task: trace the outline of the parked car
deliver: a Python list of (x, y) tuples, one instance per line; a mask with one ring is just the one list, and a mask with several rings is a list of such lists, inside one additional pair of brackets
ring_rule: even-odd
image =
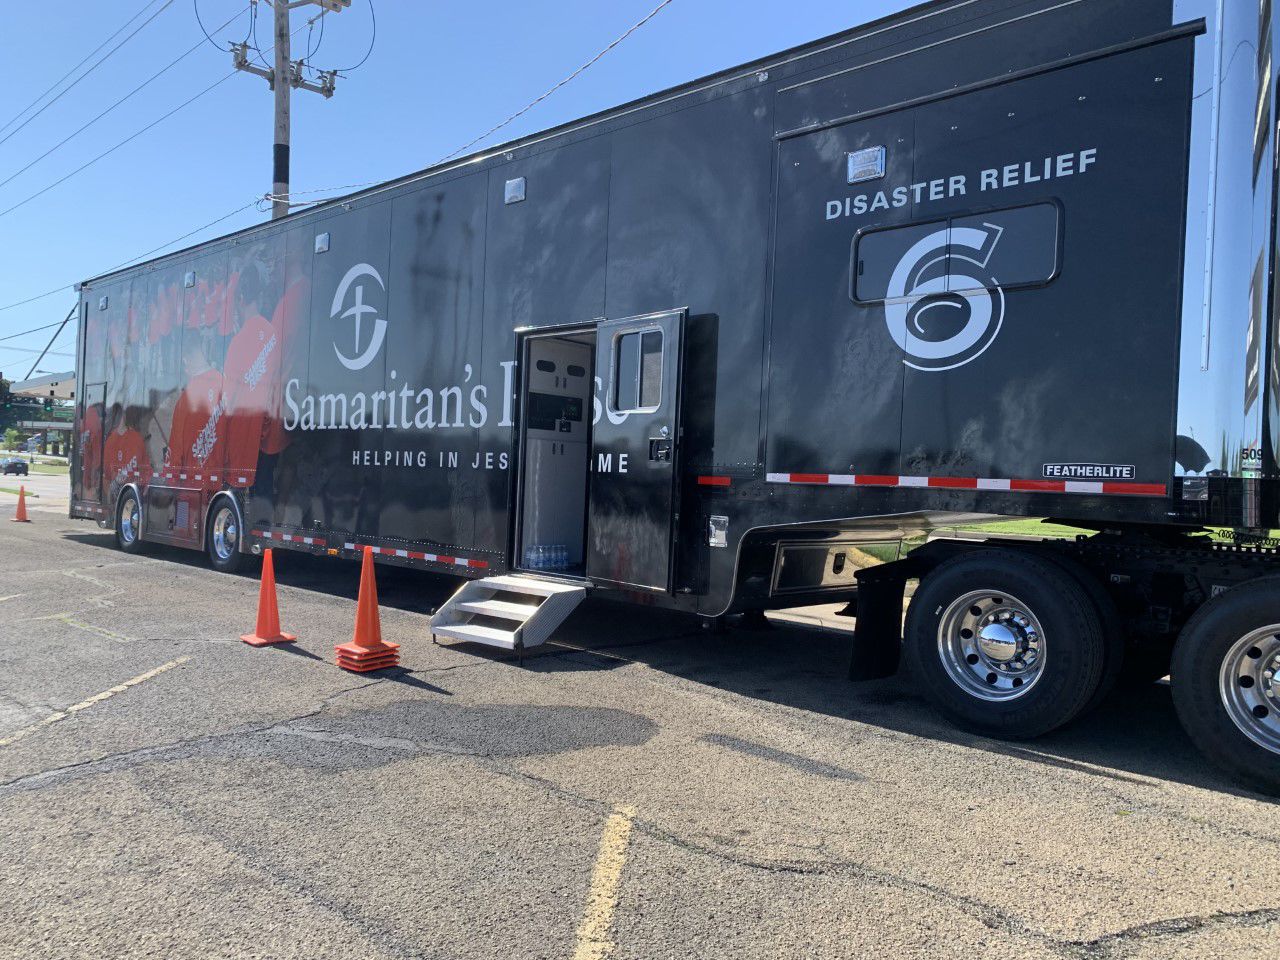
[(29, 465), (27, 461), (20, 458), (15, 457), (3, 460), (3, 474), (6, 475), (12, 474), (26, 476), (29, 474)]

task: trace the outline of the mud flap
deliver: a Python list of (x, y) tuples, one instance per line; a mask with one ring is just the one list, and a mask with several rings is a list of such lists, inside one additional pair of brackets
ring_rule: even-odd
[(898, 670), (902, 641), (902, 619), (905, 578), (902, 570), (881, 572), (877, 567), (858, 573), (857, 611), (849, 675), (850, 681), (865, 681), (893, 676)]

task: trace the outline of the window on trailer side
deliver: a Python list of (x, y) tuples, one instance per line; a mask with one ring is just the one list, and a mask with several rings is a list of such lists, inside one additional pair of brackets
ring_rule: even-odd
[(652, 412), (661, 405), (663, 334), (661, 330), (652, 329), (621, 334), (615, 341), (613, 407), (618, 412)]
[(850, 296), (861, 304), (897, 299), (918, 299), (922, 297), (971, 290), (1043, 285), (1053, 280), (1059, 270), (1061, 229), (1059, 204), (1044, 202), (1024, 206), (866, 232), (855, 239)]

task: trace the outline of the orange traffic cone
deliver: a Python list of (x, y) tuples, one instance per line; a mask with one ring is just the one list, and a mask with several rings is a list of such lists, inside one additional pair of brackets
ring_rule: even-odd
[(354, 635), (350, 643), (336, 646), (337, 662), (342, 669), (354, 672), (367, 672), (397, 665), (399, 661), (398, 654), (398, 644), (382, 641), (381, 634), (372, 548), (366, 546), (364, 550)]
[(295, 641), (296, 635), (282, 633), (280, 625), (272, 553), (268, 547), (264, 552), (257, 618), (255, 633), (241, 636), (242, 641), (253, 646), (262, 646)]
[(15, 516), (11, 518), (11, 522), (20, 522), (27, 523), (31, 522), (28, 517), (25, 499), (25, 485), (20, 486), (19, 498), (16, 511)]

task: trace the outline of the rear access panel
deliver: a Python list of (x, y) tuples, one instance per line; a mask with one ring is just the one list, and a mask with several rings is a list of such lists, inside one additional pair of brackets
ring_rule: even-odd
[(1181, 35), (871, 118), (783, 139), (780, 145), (767, 461), (769, 473), (867, 475), (877, 480), (938, 478), (1008, 490), (1010, 479), (1080, 492), (1163, 494), (1171, 481), (1193, 38)]
[[(905, 336), (902, 442), (903, 475), (1116, 483), (1107, 492), (1163, 492), (1172, 475), (1193, 39), (1184, 37), (997, 86), (916, 110), (916, 181), (932, 184), (965, 174), (969, 191), (930, 203), (929, 216), (948, 230), (946, 247), (902, 249), (887, 293), (903, 298), (880, 308)], [(859, 241), (866, 250), (889, 239), (883, 234)]]

